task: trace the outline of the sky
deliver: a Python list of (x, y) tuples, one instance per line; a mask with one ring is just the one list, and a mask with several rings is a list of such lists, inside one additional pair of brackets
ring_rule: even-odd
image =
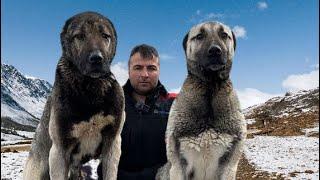
[(118, 43), (116, 55), (113, 61), (112, 70), (122, 85), (128, 77), (127, 68), (127, 63), (131, 49), (136, 45), (144, 43), (154, 46), (160, 54), (160, 80), (170, 92), (176, 92), (180, 89), (187, 74), (185, 57), (182, 45), (183, 38), (192, 26), (207, 21), (219, 21), (229, 26), (235, 33), (237, 37), (237, 46), (231, 74), (231, 79), (240, 99), (243, 108), (255, 104), (260, 103), (272, 97), (283, 94), (288, 91), (296, 91), (304, 89), (311, 89), (319, 86), (319, 0), (270, 0), (266, 1), (254, 0), (241, 1), (235, 0), (188, 0), (182, 1), (164, 0), (160, 1), (144, 0), (129, 1), (123, 0), (58, 0), (52, 1), (30, 0), (1, 0), (1, 62), (13, 65), (26, 75), (40, 78), (53, 83), (56, 65), (61, 55), (60, 33), (66, 20), (75, 14), (86, 11), (95, 11), (109, 18), (115, 26), (118, 36)]

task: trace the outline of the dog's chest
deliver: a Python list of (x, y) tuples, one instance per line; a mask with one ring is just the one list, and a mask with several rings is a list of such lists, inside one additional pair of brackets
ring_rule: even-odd
[(216, 176), (219, 165), (219, 160), (228, 150), (232, 145), (233, 137), (228, 134), (219, 134), (213, 130), (209, 129), (201, 133), (195, 137), (187, 137), (179, 139), (180, 143), (180, 152), (183, 157), (187, 162), (187, 174), (192, 172), (194, 179), (204, 179), (202, 180), (211, 179)]
[(105, 116), (101, 113), (100, 113), (91, 117), (89, 121), (87, 121), (81, 122), (72, 126), (72, 130), (70, 134), (72, 137), (76, 138), (79, 143), (78, 144), (77, 150), (75, 152), (72, 156), (73, 156), (73, 160), (76, 162), (80, 162), (82, 158), (86, 155), (93, 156), (95, 155), (96, 151), (99, 146), (101, 142), (103, 137), (102, 138), (101, 130), (108, 125), (112, 125), (114, 122), (114, 117), (110, 115), (106, 116)]

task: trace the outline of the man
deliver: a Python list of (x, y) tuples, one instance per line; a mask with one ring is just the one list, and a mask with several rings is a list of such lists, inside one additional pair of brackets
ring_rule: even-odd
[[(157, 172), (158, 168), (165, 164), (167, 160), (166, 155), (165, 134), (168, 116), (170, 108), (176, 94), (169, 94), (159, 80), (160, 67), (158, 51), (155, 48), (148, 45), (143, 44), (134, 47), (130, 55), (128, 64), (129, 70), (129, 79), (123, 87), (125, 96), (125, 102), (126, 120), (121, 134), (122, 140), (121, 148), (122, 152), (119, 165), (118, 174), (118, 180), (153, 180)], [(99, 175), (101, 170), (98, 170)]]

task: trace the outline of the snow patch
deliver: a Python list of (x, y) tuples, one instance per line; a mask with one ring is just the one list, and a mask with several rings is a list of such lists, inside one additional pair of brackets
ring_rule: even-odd
[[(288, 137), (260, 136), (257, 136), (252, 139), (247, 139), (246, 142), (245, 154), (250, 163), (251, 163), (258, 169), (263, 171), (272, 172), (276, 172), (284, 174), (291, 179), (319, 179), (319, 138), (306, 137), (302, 136)], [(289, 173), (293, 173), (296, 172), (296, 177), (290, 177)], [(314, 173), (306, 173), (309, 171)]]
[(15, 179), (19, 180), (22, 179), (24, 166), (29, 153), (27, 152), (14, 153), (8, 152), (10, 153), (1, 153), (1, 179)]

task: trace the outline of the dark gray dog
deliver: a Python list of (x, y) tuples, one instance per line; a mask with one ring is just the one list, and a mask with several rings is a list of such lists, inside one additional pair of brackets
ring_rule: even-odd
[(187, 63), (188, 75), (184, 83), (180, 92), (173, 105), (170, 112), (166, 134), (167, 150), (168, 163), (158, 172), (156, 179), (185, 180), (224, 180), (235, 179), (238, 163), (240, 158), (244, 140), (246, 136), (246, 125), (240, 109), (239, 102), (229, 77), (236, 44), (236, 39), (230, 28), (221, 23), (215, 22), (209, 22), (195, 25), (186, 36), (183, 42)]
[(121, 139), (120, 135), (124, 121), (124, 97), (122, 89), (110, 71), (110, 65), (115, 54), (117, 41), (116, 32), (110, 20), (99, 14), (92, 12), (86, 12), (74, 16), (67, 20), (63, 28), (61, 35), (62, 50), (63, 50), (62, 56), (57, 66), (55, 80), (52, 94), (48, 99), (39, 125), (38, 125), (32, 146), (24, 171), (24, 179), (31, 180), (56, 180), (77, 179), (81, 178), (80, 168), (82, 164), (93, 158), (98, 158), (102, 161), (103, 179), (116, 180), (118, 164), (121, 152)]

